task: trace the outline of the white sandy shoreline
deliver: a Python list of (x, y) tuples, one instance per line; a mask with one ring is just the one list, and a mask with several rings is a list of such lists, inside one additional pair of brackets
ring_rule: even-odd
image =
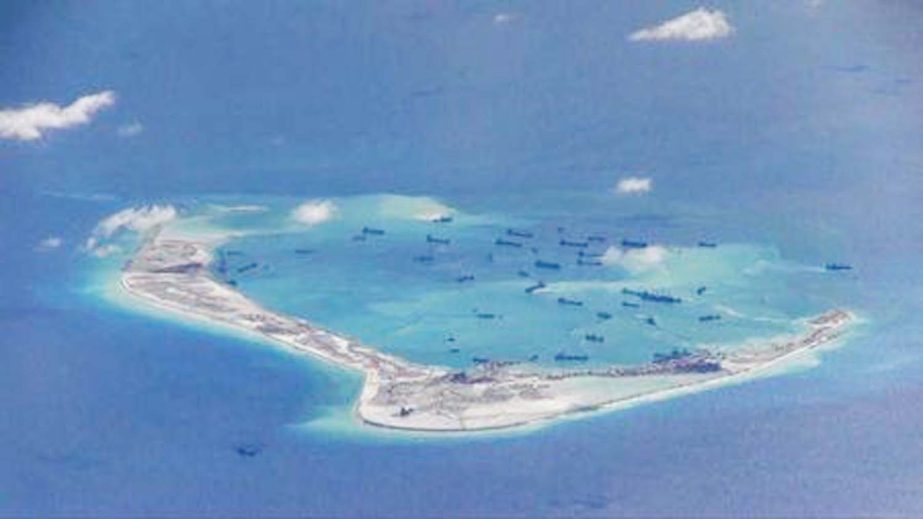
[(364, 383), (353, 412), (364, 423), (391, 429), (436, 432), (484, 431), (540, 424), (574, 414), (624, 408), (744, 381), (839, 338), (843, 329), (854, 317), (848, 312), (835, 309), (805, 322), (805, 334), (740, 354), (709, 354), (668, 364), (652, 364), (638, 368), (615, 367), (584, 373), (563, 373), (563, 377), (488, 364), (461, 374), (442, 367), (419, 365), (367, 347), (357, 342), (311, 325), (305, 321), (269, 311), (211, 276), (207, 268), (213, 243), (206, 243), (188, 236), (173, 236), (166, 238), (152, 237), (122, 271), (119, 285), (125, 294), (160, 311), (241, 331), (344, 368), (364, 373)]

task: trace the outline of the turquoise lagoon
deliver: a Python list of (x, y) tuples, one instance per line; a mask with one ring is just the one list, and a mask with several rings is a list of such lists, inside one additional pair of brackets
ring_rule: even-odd
[[(855, 280), (851, 272), (826, 272), (822, 263), (804, 263), (785, 258), (775, 246), (733, 238), (726, 242), (720, 220), (699, 213), (642, 214), (614, 195), (546, 195), (542, 201), (543, 215), (508, 208), (503, 212), (487, 204), (472, 208), (450, 200), (388, 194), (323, 199), (334, 208), (328, 220), (305, 225), (291, 215), (303, 200), (279, 198), (204, 199), (184, 205), (185, 219), (176, 224), (190, 232), (225, 233), (229, 236), (217, 249), (212, 273), (270, 308), (301, 318), (416, 362), (463, 368), (470, 367), (476, 359), (522, 362), (548, 367), (642, 363), (674, 349), (731, 348), (799, 331), (798, 320), (851, 302), (839, 292)], [(649, 291), (682, 299), (676, 304), (644, 300), (622, 290)], [(587, 357), (587, 361), (555, 361), (557, 353)], [(622, 239), (647, 243), (645, 248), (623, 247)], [(539, 267), (537, 261), (560, 266), (556, 268)], [(382, 235), (362, 231), (380, 228)], [(701, 246), (700, 240), (717, 246)]]

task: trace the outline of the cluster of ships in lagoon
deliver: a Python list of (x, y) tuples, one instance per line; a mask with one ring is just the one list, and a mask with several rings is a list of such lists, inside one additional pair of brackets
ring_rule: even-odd
[[(526, 229), (508, 228), (493, 241), (494, 248), (501, 249), (529, 250), (535, 258), (530, 260), (534, 273), (523, 267), (516, 272), (519, 277), (533, 280), (523, 288), (524, 293), (531, 296), (540, 292), (549, 286), (540, 278), (543, 274), (552, 275), (566, 269), (567, 264), (559, 259), (540, 258), (541, 250), (534, 244), (536, 233)], [(566, 238), (560, 235), (556, 240), (559, 251), (550, 255), (557, 256), (564, 250), (575, 250), (576, 254), (572, 264), (578, 267), (602, 267), (605, 252), (593, 248), (607, 246), (608, 237), (598, 234), (589, 234), (580, 239)], [(626, 288), (620, 290), (623, 297), (620, 306), (625, 309), (640, 310), (643, 303), (668, 306), (683, 304), (683, 298), (671, 294), (644, 289)], [(243, 254), (238, 250), (219, 250), (215, 271), (230, 285), (237, 286), (237, 276), (266, 270), (267, 266), (253, 260), (232, 268), (229, 259)], [(436, 249), (452, 246), (452, 238), (430, 233), (425, 234), (425, 243), (430, 246), (429, 252), (411, 257), (414, 262), (427, 264), (436, 263)], [(351, 240), (361, 242), (386, 236), (386, 229), (364, 226)], [(588, 353), (560, 351), (553, 356), (554, 362), (587, 362), (590, 358)], [(650, 246), (648, 242), (634, 239), (622, 239), (616, 244), (624, 251), (645, 249)], [(562, 307), (585, 308), (585, 301), (560, 295), (556, 300), (557, 305)], [(581, 338), (586, 346), (606, 343), (605, 335), (586, 331)], [(669, 353), (654, 353), (652, 361), (676, 360), (678, 355), (688, 355), (687, 350), (674, 350)], [(655, 315), (636, 315), (635, 319), (647, 327), (659, 328)], [(474, 310), (474, 317), (488, 321), (502, 319), (502, 315), (493, 312)], [(835, 272), (852, 270), (852, 266), (842, 263), (826, 263), (823, 270)], [(712, 313), (698, 316), (697, 321), (704, 324), (722, 321), (722, 314)], [(460, 273), (453, 280), (459, 284), (473, 283), (477, 279), (473, 273)], [(598, 323), (615, 318), (611, 311), (599, 310), (593, 313)], [(455, 220), (451, 215), (442, 215), (429, 220), (434, 224), (450, 224)], [(450, 334), (445, 341), (451, 344), (449, 352), (456, 355), (463, 350), (455, 344), (456, 338)], [(702, 240), (697, 242), (697, 247), (705, 249), (718, 248), (718, 242)], [(475, 356), (470, 360), (476, 365), (499, 362), (483, 356)], [(708, 287), (699, 285), (692, 293), (699, 299), (707, 293)], [(315, 249), (297, 248), (294, 254), (303, 256), (314, 255)], [(535, 363), (540, 357), (534, 353), (528, 360)], [(557, 227), (557, 234), (564, 235), (564, 227)], [(492, 251), (487, 259), (492, 262), (494, 258)]]

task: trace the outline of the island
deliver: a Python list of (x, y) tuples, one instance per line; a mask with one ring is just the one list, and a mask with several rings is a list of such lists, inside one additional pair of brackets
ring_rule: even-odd
[(834, 309), (803, 321), (803, 333), (730, 349), (714, 348), (676, 351), (640, 365), (574, 369), (551, 369), (532, 364), (486, 362), (467, 370), (454, 370), (444, 367), (423, 365), (381, 352), (354, 339), (323, 329), (305, 320), (266, 309), (214, 276), (209, 268), (218, 240), (172, 233), (156, 233), (148, 237), (121, 271), (120, 286), (131, 296), (167, 312), (208, 321), (258, 335), (285, 347), (364, 374), (364, 384), (354, 410), (357, 418), (370, 425), (405, 430), (443, 432), (476, 431), (526, 425), (579, 413), (630, 405), (645, 400), (655, 400), (712, 387), (755, 374), (841, 337), (854, 316), (846, 310)]

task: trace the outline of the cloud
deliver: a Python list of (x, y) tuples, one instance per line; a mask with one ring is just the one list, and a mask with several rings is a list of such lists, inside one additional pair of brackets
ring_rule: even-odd
[(212, 204), (211, 207), (218, 211), (234, 213), (256, 213), (265, 212), (269, 210), (268, 206), (252, 204), (230, 205), (231, 206), (224, 205)]
[(519, 14), (508, 12), (502, 12), (494, 15), (493, 20), (494, 25), (503, 25), (511, 23), (515, 21), (519, 18)]
[(649, 270), (659, 266), (665, 261), (668, 255), (668, 250), (664, 247), (657, 245), (653, 245), (639, 249), (628, 249), (624, 250), (617, 247), (609, 247), (604, 254), (601, 260), (605, 265), (616, 266), (620, 266), (632, 272), (641, 272)]
[(95, 227), (85, 244), (85, 249), (101, 257), (121, 250), (116, 246), (101, 243), (106, 240), (126, 231), (139, 233), (143, 233), (159, 227), (176, 219), (178, 213), (172, 205), (150, 205), (125, 209), (109, 216), (99, 222)]
[(325, 200), (315, 199), (303, 203), (294, 209), (291, 214), (292, 218), (300, 223), (307, 225), (316, 225), (329, 220), (334, 217), (337, 211), (337, 207), (331, 200)]
[(117, 135), (121, 137), (128, 138), (136, 136), (140, 134), (145, 130), (142, 124), (136, 121), (131, 123), (121, 125), (117, 129)]
[(628, 40), (633, 41), (667, 41), (671, 40), (692, 41), (700, 41), (716, 39), (727, 37), (733, 33), (734, 29), (729, 22), (725, 13), (719, 10), (711, 10), (700, 8), (657, 25), (639, 30), (629, 35)]
[(653, 182), (651, 178), (643, 177), (627, 177), (619, 180), (615, 188), (616, 193), (621, 195), (638, 194), (646, 193), (651, 191), (653, 186)]
[(45, 252), (50, 251), (59, 248), (63, 244), (63, 240), (59, 237), (55, 236), (49, 236), (39, 242), (39, 243), (36, 247), (36, 251)]
[(64, 129), (89, 123), (92, 117), (99, 111), (114, 104), (116, 98), (113, 91), (104, 91), (94, 94), (80, 97), (68, 106), (62, 107), (50, 102), (43, 102), (18, 108), (0, 110), (0, 139), (4, 139), (28, 141), (41, 138), (44, 131), (51, 129)]

